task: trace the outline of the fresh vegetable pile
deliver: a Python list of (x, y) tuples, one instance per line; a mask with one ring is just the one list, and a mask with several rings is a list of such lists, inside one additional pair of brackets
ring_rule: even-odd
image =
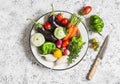
[(37, 49), (40, 54), (42, 54), (46, 61), (52, 61), (56, 64), (58, 64), (62, 62), (66, 62), (68, 64), (72, 63), (77, 57), (79, 52), (82, 47), (84, 43), (83, 44), (82, 38), (80, 34), (80, 32), (78, 28), (78, 24), (81, 22), (81, 18), (76, 15), (77, 14), (73, 14), (72, 13), (71, 18), (68, 18), (64, 17), (62, 13), (55, 14), (54, 10), (54, 8), (48, 17), (47, 21), (44, 22), (44, 24), (42, 24), (38, 22), (34, 21), (34, 20), (29, 18), (28, 20), (30, 20), (34, 23), (35, 33), (32, 35), (30, 40), (33, 45), (36, 46)]
[[(74, 13), (71, 15), (71, 18), (67, 18), (61, 13), (59, 13), (55, 14), (54, 9), (52, 6), (52, 10), (48, 17), (46, 21), (42, 24), (33, 20), (33, 19), (28, 18), (28, 20), (30, 20), (34, 23), (35, 33), (32, 35), (31, 36), (30, 40), (32, 45), (36, 46), (36, 47), (38, 51), (46, 61), (53, 62), (55, 66), (63, 63), (67, 63), (67, 65), (71, 64), (79, 55), (78, 54), (83, 46), (84, 45), (84, 41), (83, 43), (82, 39), (79, 28), (78, 29), (78, 25), (81, 21), (81, 18), (79, 17)], [(104, 25), (103, 19), (96, 15), (92, 15), (90, 18), (90, 30), (91, 30), (100, 34), (100, 33), (103, 29)], [(92, 7), (90, 6), (85, 6), (80, 12), (81, 15), (85, 15), (89, 14), (92, 10)], [(94, 39), (93, 39), (90, 41), (91, 43), (90, 47), (94, 49), (95, 50), (97, 50), (100, 44), (99, 42), (98, 42)]]

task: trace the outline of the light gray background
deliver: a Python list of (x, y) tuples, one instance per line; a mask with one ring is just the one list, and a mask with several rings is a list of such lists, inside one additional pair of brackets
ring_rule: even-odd
[[(120, 84), (120, 0), (0, 0), (0, 84)], [(28, 38), (30, 31), (31, 28), (33, 24), (29, 21), (26, 21), (26, 18), (30, 18), (37, 19), (43, 14), (49, 12), (51, 9), (51, 4), (54, 4), (55, 10), (63, 10), (68, 11), (73, 13), (77, 13), (82, 7), (87, 5), (91, 5), (93, 8), (92, 12), (90, 14), (83, 17), (83, 21), (86, 25), (87, 27), (86, 19), (88, 23), (88, 20), (89, 16), (95, 14), (96, 14), (103, 18), (105, 25), (104, 29), (102, 33), (104, 37), (100, 37), (98, 34), (90, 33), (89, 32), (90, 38), (95, 37), (102, 42), (104, 38), (107, 34), (110, 34), (110, 39), (109, 46), (107, 50), (104, 58), (100, 64), (94, 77), (91, 81), (87, 81), (85, 78), (93, 61), (94, 60), (97, 53), (90, 49), (88, 51), (84, 59), (76, 66), (68, 70), (62, 71), (56, 71), (48, 69), (41, 65), (37, 65), (29, 49)]]

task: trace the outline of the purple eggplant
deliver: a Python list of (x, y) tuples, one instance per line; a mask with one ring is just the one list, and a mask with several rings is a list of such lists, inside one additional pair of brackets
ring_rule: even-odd
[(46, 30), (42, 27), (43, 28), (37, 28), (37, 30), (36, 31), (43, 34), (43, 35), (47, 41), (56, 42), (57, 40), (57, 38), (55, 38), (52, 32)]
[(52, 12), (51, 10), (50, 14), (48, 18), (48, 21), (51, 25), (52, 27), (50, 31), (54, 32), (55, 28), (57, 28), (56, 24), (54, 23), (55, 13), (53, 5), (52, 6)]
[(52, 15), (48, 17), (48, 21), (51, 25), (52, 26), (51, 30), (54, 31), (55, 29), (56, 28), (57, 28), (56, 24), (54, 22), (54, 15)]

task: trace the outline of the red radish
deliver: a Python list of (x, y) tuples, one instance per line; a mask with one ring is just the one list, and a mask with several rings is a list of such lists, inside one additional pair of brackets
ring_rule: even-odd
[(62, 47), (62, 51), (65, 52), (63, 51), (67, 48), (66, 47)]
[(49, 22), (45, 22), (45, 23), (44, 25), (45, 29), (49, 30), (47, 29), (51, 29), (51, 24)]
[(69, 55), (70, 53), (71, 52), (67, 49), (65, 49), (63, 53), (65, 54), (63, 55)]
[(56, 44), (58, 48), (61, 48), (62, 44), (62, 40), (57, 40), (57, 43)]

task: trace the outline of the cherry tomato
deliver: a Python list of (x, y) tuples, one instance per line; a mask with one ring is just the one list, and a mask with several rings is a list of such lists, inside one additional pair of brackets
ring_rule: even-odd
[(62, 47), (67, 47), (69, 44), (69, 40), (65, 40), (64, 42), (63, 40)]
[(67, 18), (63, 18), (61, 22), (62, 25), (67, 25), (68, 23), (68, 19)]
[(47, 29), (51, 29), (51, 24), (49, 22), (45, 22), (45, 23), (44, 25), (45, 29), (49, 30)]
[(60, 23), (62, 21), (63, 17), (63, 16), (60, 12), (59, 14), (57, 14), (56, 18)]
[(87, 6), (83, 8), (81, 12), (83, 15), (89, 14), (92, 10), (92, 7), (91, 6)]

